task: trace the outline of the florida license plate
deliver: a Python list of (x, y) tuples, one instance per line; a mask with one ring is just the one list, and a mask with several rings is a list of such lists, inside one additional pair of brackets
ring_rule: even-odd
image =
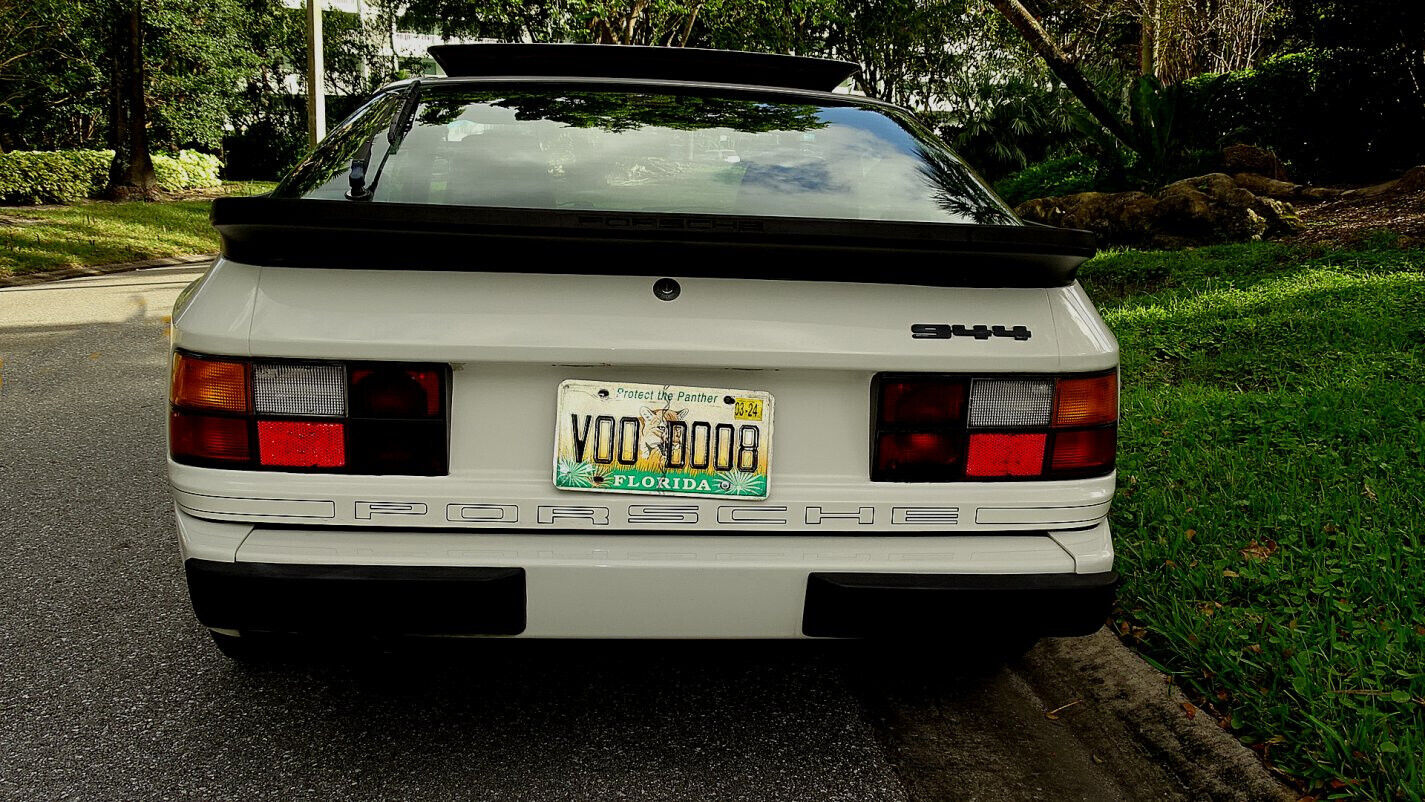
[(553, 483), (563, 490), (661, 495), (765, 499), (768, 493), (772, 434), (773, 399), (770, 393), (737, 389), (565, 380), (558, 390)]

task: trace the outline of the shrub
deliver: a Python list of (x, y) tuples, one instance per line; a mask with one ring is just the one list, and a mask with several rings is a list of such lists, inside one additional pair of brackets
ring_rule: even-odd
[(1203, 75), (1183, 83), (1181, 115), (1175, 126), (1193, 137), (1189, 146), (1214, 149), (1237, 141), (1268, 148), (1293, 164), (1298, 178), (1310, 180), (1368, 180), (1394, 173), (1425, 160), (1425, 140), (1418, 133), (1425, 124), (1425, 109), (1410, 100), (1416, 92), (1408, 80), (1408, 71), (1399, 67), (1397, 54), (1338, 48), (1311, 50), (1274, 56), (1255, 68), (1228, 73)]
[(1071, 155), (1034, 164), (995, 183), (994, 187), (998, 194), (1013, 206), (1031, 199), (1063, 195), (1099, 189), (1101, 183), (1095, 161), (1086, 155)]
[(153, 159), (156, 177), (160, 188), (169, 191), (220, 186), (222, 181), (218, 174), (223, 164), (216, 156), (189, 150), (183, 150), (175, 157), (163, 155), (154, 155)]
[(0, 154), (0, 202), (12, 204), (72, 203), (99, 194), (107, 182), (108, 169), (113, 156), (113, 151), (87, 150), (68, 151), (17, 151)]
[[(70, 151), (20, 151), (0, 153), (0, 203), (15, 204), (71, 203), (99, 196), (107, 184), (109, 167), (114, 155), (111, 150), (74, 150)], [(153, 155), (156, 178), (159, 188), (167, 191), (218, 186), (221, 162), (216, 156), (185, 150), (175, 156)]]

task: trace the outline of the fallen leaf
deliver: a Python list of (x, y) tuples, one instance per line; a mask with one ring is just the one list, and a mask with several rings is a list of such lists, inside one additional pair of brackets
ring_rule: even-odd
[(1225, 577), (1229, 577), (1234, 578), (1240, 576), (1238, 573), (1229, 569), (1225, 569), (1222, 574)]
[(1239, 550), (1245, 560), (1264, 561), (1274, 554), (1278, 547), (1277, 541), (1268, 539), (1267, 541), (1260, 543), (1254, 539), (1246, 548)]
[(1194, 719), (1198, 712), (1198, 708), (1190, 702), (1184, 700), (1181, 705), (1189, 719)]
[(1082, 699), (1076, 699), (1045, 713), (1047, 719), (1054, 720), (1058, 720), (1059, 716), (1058, 714), (1066, 709), (1082, 702)]
[(1196, 530), (1190, 528), (1185, 531), (1184, 536), (1186, 540), (1192, 541), (1196, 534)]

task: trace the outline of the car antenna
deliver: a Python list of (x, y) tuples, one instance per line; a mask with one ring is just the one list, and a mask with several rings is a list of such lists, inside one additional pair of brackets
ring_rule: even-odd
[(377, 167), (369, 187), (366, 186), (366, 172), (370, 162), (373, 137), (364, 143), (353, 160), (349, 176), (350, 188), (346, 194), (347, 199), (365, 201), (372, 198), (385, 164), (390, 155), (398, 150), (406, 134), (412, 126), (415, 112), (419, 104), (420, 87), (421, 81), (417, 79), (411, 83), (400, 108), (387, 131), (388, 148)]

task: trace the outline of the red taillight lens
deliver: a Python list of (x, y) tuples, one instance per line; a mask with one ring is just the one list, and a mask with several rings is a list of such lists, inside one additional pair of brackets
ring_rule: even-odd
[(443, 400), (440, 385), (440, 374), (435, 370), (381, 367), (377, 368), (359, 368), (351, 370), (351, 415), (358, 417), (403, 418), (432, 418), (441, 415)]
[(201, 463), (210, 462), (243, 463), (250, 459), (250, 452), (248, 422), (245, 418), (224, 417), (173, 411), (170, 417), (170, 448), (174, 458)]
[(204, 359), (176, 352), (173, 358), (170, 395), (173, 406), (191, 409), (219, 410), (243, 414), (249, 411), (248, 373), (246, 364), (235, 361)]
[(1047, 435), (1042, 433), (1032, 434), (985, 434), (971, 433), (967, 455), (965, 475), (978, 478), (989, 477), (1023, 477), (1038, 476), (1043, 473)]
[(264, 466), (310, 468), (337, 468), (346, 464), (344, 423), (300, 421), (262, 421), (257, 422), (259, 461)]
[(1055, 432), (1052, 455), (1051, 470), (1057, 473), (1074, 473), (1104, 470), (1113, 466), (1116, 454), (1116, 426), (1094, 429)]
[(943, 426), (960, 421), (964, 416), (964, 408), (966, 397), (966, 386), (963, 381), (939, 382), (898, 381), (882, 383), (879, 413), (880, 424), (891, 426)]
[(1086, 378), (1061, 378), (1057, 383), (1052, 424), (1056, 427), (1082, 426), (1111, 423), (1117, 421), (1118, 407), (1118, 389), (1116, 373)]

